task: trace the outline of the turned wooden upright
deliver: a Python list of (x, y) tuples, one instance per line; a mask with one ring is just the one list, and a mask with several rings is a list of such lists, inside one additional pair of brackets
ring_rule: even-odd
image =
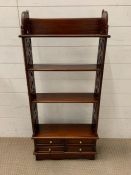
[[(21, 33), (20, 37), (22, 38), (24, 57), (25, 67), (27, 82), (29, 99), (31, 116), (32, 126), (33, 130), (34, 148), (35, 146), (34, 153), (36, 157), (36, 160), (51, 159), (74, 159), (78, 158), (95, 159), (96, 151), (96, 142), (98, 138), (97, 132), (99, 115), (101, 93), (103, 74), (105, 57), (107, 38), (111, 36), (108, 35), (108, 16), (107, 12), (103, 10), (101, 18), (89, 18), (49, 19), (43, 19), (29, 18), (29, 13), (26, 11), (22, 13), (21, 26)], [(97, 63), (95, 64), (54, 64), (33, 64), (32, 48), (31, 43), (31, 37), (62, 37), (61, 39), (64, 37), (99, 37), (99, 42), (97, 58)], [(96, 71), (95, 87), (94, 92), (88, 93), (37, 93), (35, 85), (34, 71), (70, 71), (90, 71)], [(93, 107), (92, 122), (91, 124), (39, 124), (38, 116), (37, 103), (93, 103)]]

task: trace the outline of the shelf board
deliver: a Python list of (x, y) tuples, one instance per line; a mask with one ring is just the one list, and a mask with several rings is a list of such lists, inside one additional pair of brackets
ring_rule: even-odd
[(18, 36), (24, 38), (37, 37), (99, 37), (110, 38), (110, 35), (106, 34), (22, 34), (24, 35), (20, 35)]
[(96, 71), (100, 70), (97, 66), (97, 64), (34, 64), (33, 66), (28, 69), (28, 70), (33, 71)]
[(32, 95), (32, 102), (41, 103), (95, 103), (99, 100), (98, 99), (95, 95), (94, 93), (35, 93), (37, 94), (33, 97)]
[(77, 139), (81, 138), (82, 140), (82, 138), (91, 139), (98, 139), (98, 135), (92, 130), (92, 125), (90, 124), (39, 124), (38, 127), (38, 133), (31, 138), (38, 139), (47, 138), (52, 139), (50, 138), (59, 139), (64, 139), (68, 138)]

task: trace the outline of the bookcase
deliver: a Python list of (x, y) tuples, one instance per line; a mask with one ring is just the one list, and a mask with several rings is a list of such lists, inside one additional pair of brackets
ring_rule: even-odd
[[(22, 40), (24, 57), (25, 68), (27, 83), (29, 100), (31, 117), (33, 133), (32, 139), (34, 140), (34, 153), (36, 157), (36, 160), (53, 159), (76, 159), (80, 158), (89, 159), (95, 159), (96, 151), (96, 144), (98, 137), (97, 131), (98, 127), (99, 114), (101, 94), (103, 76), (105, 56), (107, 40), (110, 36), (108, 33), (108, 13), (103, 10), (101, 18), (61, 18), (47, 19), (29, 18), (29, 11), (22, 12), (21, 25), (21, 34), (20, 36)], [(65, 37), (72, 37), (72, 39), (76, 37), (90, 37), (99, 38), (98, 51), (97, 56), (97, 60), (96, 64), (33, 64), (33, 59), (32, 50), (31, 39), (36, 38), (43, 37), (58, 37), (62, 39)], [(66, 71), (70, 74), (71, 71), (94, 71), (96, 76), (95, 80), (95, 88), (93, 92), (87, 93), (48, 93), (44, 92), (38, 94), (35, 85), (35, 79), (34, 72), (36, 71)], [(39, 123), (38, 111), (37, 106), (38, 103), (93, 103), (92, 124), (63, 124)]]

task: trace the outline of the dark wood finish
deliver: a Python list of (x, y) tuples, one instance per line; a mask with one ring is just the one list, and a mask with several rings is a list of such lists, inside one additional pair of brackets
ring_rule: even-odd
[(90, 93), (36, 93), (33, 98), (33, 95), (32, 98), (32, 102), (39, 103), (96, 103), (98, 101), (97, 96), (94, 95), (96, 94)]
[(69, 64), (71, 65), (67, 64), (69, 65), (65, 64), (35, 64), (31, 66), (28, 70), (33, 71), (98, 71), (100, 70), (97, 66), (96, 64)]
[[(101, 91), (102, 87), (103, 75), (104, 68), (105, 58), (106, 48), (107, 42), (107, 38), (104, 38), (100, 37), (99, 40), (98, 52), (97, 57), (97, 63), (98, 67), (102, 70), (98, 72), (96, 72), (95, 86), (95, 90), (94, 91), (97, 95), (98, 93), (99, 98), (98, 103), (93, 105), (92, 123), (96, 132), (97, 132), (98, 125), (99, 113), (100, 107)], [(108, 33), (108, 14), (103, 11), (102, 14), (102, 18), (106, 20), (104, 20), (105, 26), (107, 26), (106, 33)]]
[[(25, 20), (24, 23), (25, 28), (24, 33), (26, 35), (43, 35), (47, 36), (54, 35), (62, 36), (71, 35), (69, 36), (86, 35), (107, 35), (107, 31), (106, 33), (107, 28), (107, 24), (104, 17), (100, 18), (71, 18), (65, 19), (67, 18), (59, 19), (38, 19), (30, 18), (29, 20)], [(24, 14), (23, 15), (24, 17)]]
[[(32, 70), (31, 72), (27, 71), (27, 70), (29, 66), (33, 65), (33, 59), (32, 50), (31, 39), (29, 38), (22, 38), (23, 51), (25, 67), (26, 76), (27, 82), (28, 92), (30, 108), (31, 118), (32, 124), (33, 134), (35, 133), (37, 129), (36, 125), (39, 123), (38, 118), (38, 114), (37, 105), (33, 103), (31, 103), (32, 94), (34, 95), (36, 92), (35, 84), (34, 73)], [(22, 21), (21, 28), (21, 34), (25, 34), (25, 30), (27, 23), (25, 26), (25, 21), (28, 21), (29, 20), (29, 16), (28, 12), (25, 12), (22, 16), (22, 18), (21, 23)]]
[[(91, 141), (93, 139), (97, 139), (98, 137), (98, 135), (93, 131), (92, 126), (91, 124), (39, 124), (37, 133), (33, 136), (34, 139), (38, 139), (42, 138), (49, 139), (65, 139), (65, 138), (69, 140), (70, 139), (84, 139), (88, 142), (88, 139), (90, 139), (89, 141)], [(60, 140), (56, 143), (61, 143)], [(54, 142), (53, 140), (52, 142)]]
[(69, 145), (71, 146), (67, 146), (67, 152), (96, 152), (95, 147), (95, 145), (91, 146), (93, 145), (79, 145), (75, 146), (73, 145)]
[(89, 145), (91, 146), (96, 145), (96, 140), (98, 139), (98, 135), (97, 137), (92, 139), (87, 138), (85, 139), (81, 138), (73, 139), (75, 138), (71, 139), (73, 138), (66, 139), (68, 138), (61, 138), (63, 139), (59, 138), (54, 138), (56, 139), (52, 138), (54, 139), (50, 138), (51, 139), (47, 138), (42, 138), (36, 137), (34, 136), (33, 138), (35, 142), (36, 146), (55, 146), (53, 145), (58, 146), (68, 145), (75, 146), (79, 146), (77, 145), (81, 146), (85, 145), (85, 146)]
[(50, 153), (41, 153), (35, 152), (36, 160), (41, 160), (52, 159), (56, 160), (59, 159), (85, 159), (94, 160), (95, 158), (95, 156), (96, 152), (67, 152), (59, 153), (61, 152), (54, 153), (56, 152)]
[(27, 35), (20, 35), (18, 36), (23, 38), (34, 37), (34, 38), (41, 37), (95, 37), (93, 38), (97, 37), (110, 38), (110, 35), (98, 34), (79, 34), (73, 35), (73, 34), (59, 35), (52, 34), (48, 35), (43, 35), (37, 34), (35, 35), (31, 34), (33, 35), (29, 34), (25, 34)]
[[(45, 138), (45, 137), (41, 139), (42, 138), (40, 138), (35, 135), (33, 136), (35, 137), (31, 137), (34, 139), (36, 145), (37, 143), (38, 147), (40, 145), (44, 145), (44, 146), (48, 145), (52, 146), (53, 145), (63, 145), (64, 141), (64, 139), (62, 139), (54, 138), (56, 139), (52, 138), (54, 139), (50, 138)], [(41, 132), (43, 132), (43, 129), (42, 128), (44, 127), (40, 126), (44, 124), (40, 124), (39, 128), (40, 127), (41, 128), (38, 132), (37, 130), (37, 135)]]
[(64, 148), (65, 150), (64, 145), (62, 146), (57, 146), (59, 145), (55, 146), (48, 146), (50, 145), (46, 146), (40, 145), (36, 147), (36, 150), (39, 154), (41, 152), (42, 153), (47, 152), (45, 153), (56, 152), (64, 152)]
[[(84, 138), (78, 139), (67, 139), (66, 142), (68, 145), (79, 145), (77, 144), (82, 145), (92, 145), (96, 144), (96, 139), (98, 139), (98, 135), (95, 135), (95, 133), (93, 133), (91, 138), (82, 139)], [(96, 136), (95, 138), (93, 135), (93, 134)], [(93, 132), (92, 129), (91, 132)]]
[[(60, 159), (64, 157), (65, 155), (65, 158), (83, 158), (94, 159), (94, 156), (96, 152), (96, 140), (98, 139), (98, 135), (93, 131), (92, 124), (39, 124), (37, 133), (33, 137), (33, 138), (35, 142), (35, 151), (36, 159), (40, 161), (42, 157), (49, 159)], [(57, 154), (56, 155), (56, 156), (53, 155)]]
[[(89, 18), (49, 19), (39, 19), (29, 18), (29, 14), (28, 11), (22, 13), (21, 26), (21, 34), (20, 36), (22, 39), (25, 67), (27, 82), (29, 99), (33, 132), (34, 146), (35, 148), (34, 153), (36, 157), (36, 160), (53, 159), (77, 159), (81, 158), (90, 159), (95, 159), (96, 151), (96, 142), (98, 138), (97, 130), (98, 126), (99, 112), (100, 106), (101, 92), (103, 76), (107, 38), (111, 37), (108, 34), (108, 16), (107, 12), (103, 10), (101, 18)], [(88, 64), (73, 65), (61, 64), (33, 64), (32, 48), (31, 43), (31, 37), (99, 37), (99, 43), (97, 59), (97, 64), (90, 65)], [(34, 71), (96, 71), (95, 89), (93, 93), (36, 93)], [(93, 103), (93, 107), (92, 122), (91, 124), (39, 124), (37, 107), (37, 103)]]
[[(42, 146), (37, 146), (35, 151), (38, 153), (53, 153), (58, 152), (56, 153), (61, 152), (65, 153), (69, 152), (68, 153), (78, 152), (82, 153), (85, 152), (89, 153), (87, 152), (96, 152), (95, 147), (95, 145), (91, 146), (93, 145), (76, 145), (78, 146), (74, 145), (76, 146), (72, 145), (64, 146), (65, 145), (61, 146), (56, 145), (58, 146), (49, 146), (51, 145), (46, 146), (40, 145)], [(66, 151), (65, 149), (66, 147)]]

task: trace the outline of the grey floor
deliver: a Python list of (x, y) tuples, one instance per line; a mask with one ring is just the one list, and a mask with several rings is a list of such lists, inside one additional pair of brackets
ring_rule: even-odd
[(98, 142), (97, 146), (97, 150), (98, 154), (97, 155), (96, 160), (53, 160), (39, 161), (35, 161), (35, 157), (32, 155), (33, 149), (33, 143), (31, 139), (19, 138), (0, 138), (0, 175), (131, 175), (131, 139), (100, 139)]

